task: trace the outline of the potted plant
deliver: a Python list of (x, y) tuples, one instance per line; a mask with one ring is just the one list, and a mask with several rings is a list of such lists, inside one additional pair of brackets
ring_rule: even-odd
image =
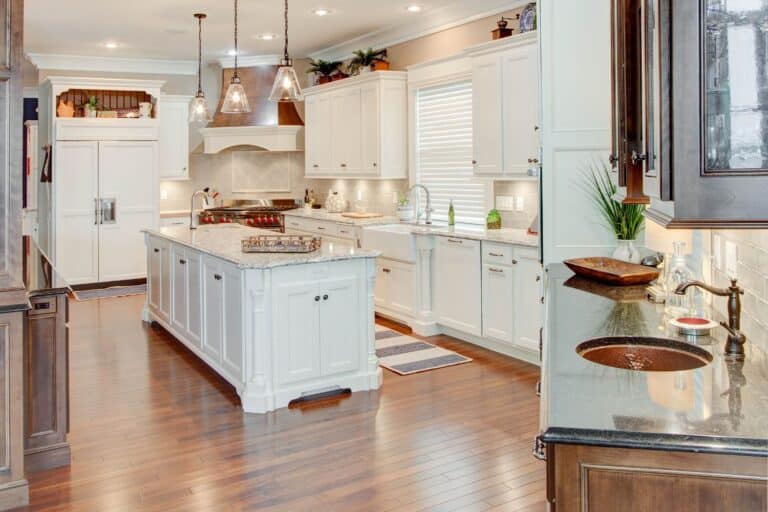
[(88, 102), (83, 105), (84, 117), (92, 118), (97, 117), (97, 112), (98, 104), (97, 100), (95, 96), (91, 96), (88, 101)]
[(591, 196), (606, 225), (611, 229), (617, 240), (617, 247), (613, 254), (614, 258), (635, 263), (640, 263), (641, 255), (635, 244), (644, 224), (644, 206), (636, 204), (624, 204), (614, 198), (618, 188), (611, 178), (609, 168), (604, 164), (596, 163), (591, 166), (587, 189)]
[(413, 214), (413, 208), (410, 204), (409, 197), (405, 194), (399, 192), (397, 202), (397, 206), (396, 210), (398, 219), (402, 222), (406, 222), (412, 220)]
[(352, 59), (349, 65), (349, 72), (353, 75), (369, 72), (373, 70), (384, 70), (389, 69), (389, 63), (387, 60), (387, 50), (385, 49), (374, 51), (371, 47), (366, 50), (356, 50)]
[(338, 72), (342, 62), (336, 61), (327, 61), (320, 59), (311, 61), (308, 71), (307, 69), (307, 73), (313, 73), (315, 76), (318, 84), (323, 84), (331, 82), (333, 79), (334, 74)]

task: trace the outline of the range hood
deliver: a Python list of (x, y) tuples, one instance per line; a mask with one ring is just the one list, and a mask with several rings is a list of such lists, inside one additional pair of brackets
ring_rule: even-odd
[(204, 153), (212, 154), (236, 146), (253, 146), (270, 151), (300, 151), (304, 149), (304, 124), (293, 103), (276, 103), (269, 100), (269, 95), (278, 69), (278, 65), (259, 65), (239, 68), (238, 73), (248, 95), (248, 99), (251, 106), (251, 112), (246, 114), (222, 114), (221, 108), (233, 70), (225, 68), (222, 73), (222, 89), (216, 113), (213, 120), (209, 126), (200, 130), (204, 144)]

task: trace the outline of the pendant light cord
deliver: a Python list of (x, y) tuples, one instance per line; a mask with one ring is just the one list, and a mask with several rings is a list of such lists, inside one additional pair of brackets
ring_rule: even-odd
[(202, 23), (203, 15), (195, 15), (198, 19), (199, 26), (198, 35), (199, 42), (198, 53), (198, 89), (197, 94), (199, 97), (202, 93), (201, 80), (202, 56)]
[(288, 42), (288, 0), (285, 0), (284, 5), (285, 5), (284, 10), (284, 60), (286, 65), (289, 65)]
[(238, 56), (239, 52), (238, 37), (238, 0), (234, 0), (235, 11), (234, 14), (234, 44), (235, 48), (234, 63), (235, 65), (233, 78), (238, 78)]

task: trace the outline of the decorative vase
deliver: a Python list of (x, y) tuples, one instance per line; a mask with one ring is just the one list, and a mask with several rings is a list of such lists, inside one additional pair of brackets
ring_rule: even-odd
[(333, 80), (332, 76), (323, 75), (319, 75), (317, 79), (317, 83), (320, 85), (328, 83), (332, 81)]
[(328, 213), (341, 213), (345, 211), (347, 206), (347, 203), (343, 196), (333, 191), (329, 191), (326, 201), (325, 207)]
[(390, 69), (390, 63), (385, 61), (378, 61), (373, 64), (373, 70), (376, 71), (385, 71)]
[(85, 107), (84, 108), (84, 117), (91, 118), (96, 118), (97, 116), (97, 110), (91, 108), (87, 106)]
[(613, 258), (633, 263), (640, 263), (641, 259), (641, 254), (635, 245), (637, 240), (617, 240), (617, 247), (613, 253)]
[(140, 102), (139, 105), (139, 113), (141, 118), (149, 118), (151, 117), (152, 109), (152, 103), (148, 102)]
[(397, 207), (397, 215), (398, 219), (402, 222), (407, 222), (412, 220), (413, 216), (413, 207), (410, 205), (401, 205)]

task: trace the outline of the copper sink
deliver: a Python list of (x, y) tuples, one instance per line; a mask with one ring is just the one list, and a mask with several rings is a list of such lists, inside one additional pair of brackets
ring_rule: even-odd
[(593, 338), (580, 344), (576, 347), (576, 352), (582, 357), (592, 362), (616, 368), (639, 371), (682, 371), (696, 369), (709, 364), (712, 360), (711, 354), (702, 348), (683, 342), (664, 338), (642, 337), (620, 337)]

